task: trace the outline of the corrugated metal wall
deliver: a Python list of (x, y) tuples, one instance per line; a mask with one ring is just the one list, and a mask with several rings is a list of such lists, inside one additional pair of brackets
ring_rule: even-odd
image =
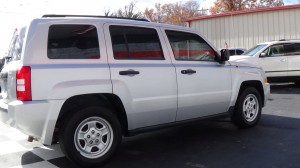
[(223, 48), (226, 41), (230, 47), (240, 47), (248, 49), (259, 43), (273, 40), (286, 39), (300, 39), (300, 9), (290, 9), (288, 10), (283, 10), (263, 12), (244, 14), (240, 15), (228, 16), (199, 20), (191, 21), (190, 26), (198, 30), (204, 35), (214, 44), (219, 48)]

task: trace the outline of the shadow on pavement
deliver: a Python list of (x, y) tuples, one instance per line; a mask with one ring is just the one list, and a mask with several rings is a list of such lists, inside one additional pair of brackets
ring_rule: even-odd
[(280, 94), (300, 94), (300, 85), (292, 84), (294, 83), (285, 83), (279, 84), (275, 83), (277, 84), (271, 84), (271, 93)]
[[(123, 142), (120, 149), (112, 160), (103, 167), (108, 168), (141, 168), (156, 168), (160, 167), (185, 168), (191, 167), (202, 168), (230, 168), (235, 167), (242, 168), (265, 167), (263, 168), (274, 167), (282, 168), (289, 167), (299, 167), (300, 163), (300, 145), (299, 141), (300, 137), (300, 119), (268, 115), (262, 115), (261, 121), (256, 127), (249, 129), (239, 129), (229, 122), (225, 120), (211, 121), (204, 121), (189, 126), (177, 127), (139, 135), (134, 137), (124, 138)], [(59, 167), (77, 167), (64, 158), (52, 159), (49, 162)], [(26, 154), (22, 155), (25, 159)]]
[(228, 121), (219, 121), (201, 122), (197, 124), (150, 133), (130, 138), (125, 139), (120, 150), (110, 163), (104, 167), (109, 168), (124, 167), (137, 168), (142, 167), (146, 168), (161, 167), (172, 167), (177, 168), (185, 167), (208, 168), (230, 168), (234, 167), (241, 168), (243, 167), (247, 168), (262, 167), (266, 168), (271, 167), (299, 167), (300, 163), (300, 146), (299, 142), (300, 136), (300, 120), (298, 119), (268, 115), (263, 115), (259, 124), (255, 128), (243, 130), (237, 128)]

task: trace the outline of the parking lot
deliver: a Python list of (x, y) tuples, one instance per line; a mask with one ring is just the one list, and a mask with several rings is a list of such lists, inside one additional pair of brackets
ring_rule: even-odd
[[(103, 167), (110, 168), (126, 167), (135, 168), (173, 167), (184, 168), (233, 168), (231, 167), (246, 168), (260, 167), (269, 168), (293, 168), (300, 167), (300, 86), (292, 84), (277, 84), (271, 86), (271, 96), (266, 107), (264, 108), (260, 123), (255, 128), (244, 130), (239, 129), (230, 123), (228, 119), (221, 119), (210, 121), (203, 121), (195, 124), (167, 129), (149, 133), (142, 134), (134, 137), (124, 138), (120, 149), (112, 160)], [(66, 159), (60, 150), (58, 145), (45, 147), (36, 142), (31, 143), (26, 141), (26, 136), (18, 131), (0, 123), (0, 168), (19, 167), (27, 168), (32, 167), (77, 167)]]

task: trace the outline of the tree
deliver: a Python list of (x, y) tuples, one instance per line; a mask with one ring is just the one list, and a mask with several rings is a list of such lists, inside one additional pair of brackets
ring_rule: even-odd
[(263, 7), (267, 7), (280, 6), (284, 5), (283, 0), (218, 0), (214, 2), (214, 6), (212, 8), (211, 6), (210, 13), (213, 14), (217, 14), (227, 12), (238, 11), (248, 9), (258, 8)]
[(162, 6), (160, 3), (156, 3), (155, 6), (155, 8), (154, 9), (150, 9), (146, 8), (144, 12), (145, 17), (149, 20), (153, 22), (162, 22), (163, 15)]
[(153, 9), (146, 8), (144, 12), (145, 17), (151, 21), (155, 22), (159, 22), (173, 24), (184, 26), (185, 24), (185, 19), (191, 17), (202, 15), (199, 11), (200, 3), (196, 0), (189, 0), (184, 3), (180, 2), (165, 4), (163, 4), (163, 5), (159, 3), (155, 4), (155, 8)]
[(127, 5), (123, 7), (125, 8), (121, 9), (121, 8), (117, 10), (118, 11), (111, 15), (114, 16), (121, 17), (132, 18), (136, 19), (140, 18), (143, 18), (143, 16), (142, 12), (138, 11), (137, 12), (136, 5), (137, 1), (132, 1)]

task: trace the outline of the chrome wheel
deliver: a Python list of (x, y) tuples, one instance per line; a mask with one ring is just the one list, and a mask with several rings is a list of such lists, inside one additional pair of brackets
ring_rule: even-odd
[(254, 94), (250, 94), (248, 95), (247, 95), (243, 103), (243, 113), (246, 120), (246, 121), (251, 122), (255, 120), (258, 114), (259, 108), (259, 103), (257, 98)]
[(113, 141), (113, 131), (111, 126), (109, 122), (108, 123), (105, 119), (98, 117), (89, 117), (80, 123), (77, 128), (75, 132), (74, 139), (74, 143), (76, 148), (80, 153), (83, 156), (89, 158), (98, 158), (102, 156), (109, 151)]

